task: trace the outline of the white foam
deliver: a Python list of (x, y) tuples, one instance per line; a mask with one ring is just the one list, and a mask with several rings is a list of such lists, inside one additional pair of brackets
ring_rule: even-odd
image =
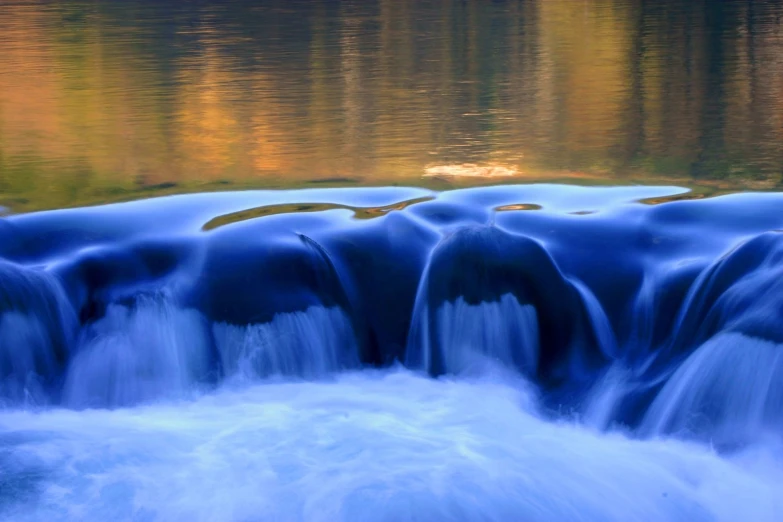
[(372, 371), (344, 374), (331, 382), (266, 383), (239, 390), (225, 389), (194, 401), (141, 406), (131, 409), (82, 411), (56, 410), (38, 414), (20, 411), (0, 412), (0, 515), (5, 520), (24, 521), (90, 520), (287, 521), (562, 521), (774, 521), (783, 513), (783, 457), (779, 449), (759, 448), (728, 460), (701, 446), (673, 441), (638, 441), (569, 424), (544, 422), (533, 413), (532, 400), (520, 382), (494, 376), (467, 380), (432, 380), (403, 370), (381, 373)]

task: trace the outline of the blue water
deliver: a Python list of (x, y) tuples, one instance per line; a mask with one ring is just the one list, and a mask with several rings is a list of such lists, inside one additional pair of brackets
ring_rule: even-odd
[(168, 197), (115, 205), (9, 216), (0, 225), (0, 517), (5, 520), (329, 520), (664, 521), (783, 520), (783, 234), (783, 194), (747, 193), (697, 200), (678, 187), (593, 188), (535, 185), (437, 192), (408, 188), (241, 192)]

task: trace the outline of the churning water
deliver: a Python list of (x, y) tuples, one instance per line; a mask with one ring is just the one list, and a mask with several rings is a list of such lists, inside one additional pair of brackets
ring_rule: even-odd
[(40, 413), (13, 411), (2, 414), (2, 503), (7, 520), (251, 520), (310, 521), (493, 520), (497, 521), (602, 520), (770, 521), (779, 519), (783, 503), (780, 493), (783, 476), (780, 450), (759, 446), (725, 458), (708, 447), (669, 440), (633, 440), (622, 434), (603, 434), (571, 422), (547, 422), (536, 411), (534, 398), (523, 381), (494, 373), (476, 379), (432, 379), (403, 370), (380, 372), (367, 370), (340, 376), (330, 382), (271, 382), (240, 389), (226, 389), (188, 402), (167, 402), (128, 409), (77, 411), (59, 409)]
[[(593, 189), (542, 185), (477, 189), (440, 193), (405, 188), (232, 193), (188, 196), (8, 217), (0, 229), (0, 513), (2, 520), (452, 521), (771, 521), (783, 519), (783, 264), (783, 200), (776, 194), (747, 194), (697, 201), (647, 202), (683, 193), (677, 188)], [(320, 212), (289, 213), (284, 204), (323, 205)]]

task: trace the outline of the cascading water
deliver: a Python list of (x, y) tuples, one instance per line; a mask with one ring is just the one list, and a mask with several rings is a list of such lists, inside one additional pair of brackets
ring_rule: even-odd
[(74, 407), (108, 407), (126, 406), (163, 397), (185, 397), (199, 383), (207, 381), (212, 369), (207, 325), (198, 311), (178, 309), (166, 296), (139, 296), (134, 304), (127, 306), (112, 304), (107, 307), (105, 315), (85, 328), (67, 372), (63, 389), (63, 404)]
[(482, 366), (487, 360), (506, 367), (516, 367), (525, 373), (532, 374), (535, 370), (539, 350), (536, 311), (531, 305), (521, 305), (512, 294), (504, 294), (499, 301), (474, 305), (467, 304), (463, 298), (459, 298), (453, 303), (444, 303), (437, 312), (435, 325), (436, 333), (443, 351), (438, 357), (443, 361), (443, 368), (446, 373), (455, 374), (463, 373)]
[[(8, 217), (0, 241), (0, 516), (4, 520), (653, 520), (783, 520), (783, 238), (783, 196), (751, 194), (649, 205), (644, 200), (681, 193), (675, 188), (595, 189), (539, 185), (474, 189), (436, 194), (416, 189), (309, 190), (181, 196), (119, 205)], [(293, 202), (318, 206), (319, 212), (286, 213)]]
[(338, 308), (311, 307), (306, 310), (276, 315), (270, 322), (263, 324), (239, 326), (219, 322), (212, 327), (223, 370), (226, 376), (250, 380), (277, 375), (306, 378), (315, 378), (357, 366), (356, 349), (350, 324), (345, 314)]
[(63, 370), (69, 355), (71, 342), (76, 328), (76, 318), (56, 278), (44, 271), (25, 268), (11, 263), (1, 262), (0, 267), (0, 298), (2, 302), (0, 313), (0, 402), (31, 404), (48, 402), (51, 383)]
[(667, 382), (650, 408), (639, 432), (645, 435), (671, 434), (701, 436), (717, 444), (745, 444), (758, 438), (779, 436), (783, 431), (783, 354), (780, 344), (735, 333), (718, 334), (699, 347), (677, 370)]

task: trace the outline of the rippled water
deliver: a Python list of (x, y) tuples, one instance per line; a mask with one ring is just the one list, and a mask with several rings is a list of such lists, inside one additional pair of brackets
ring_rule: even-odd
[(61, 207), (164, 193), (244, 187), (275, 187), (313, 184), (413, 184), (444, 188), (454, 184), (541, 180), (566, 180), (595, 183), (676, 180), (681, 184), (729, 189), (778, 186), (783, 167), (783, 6), (774, 1), (724, 2), (680, 0), (522, 1), (391, 0), (324, 2), (276, 0), (262, 2), (84, 1), (4, 1), (0, 18), (0, 203), (18, 210)]

